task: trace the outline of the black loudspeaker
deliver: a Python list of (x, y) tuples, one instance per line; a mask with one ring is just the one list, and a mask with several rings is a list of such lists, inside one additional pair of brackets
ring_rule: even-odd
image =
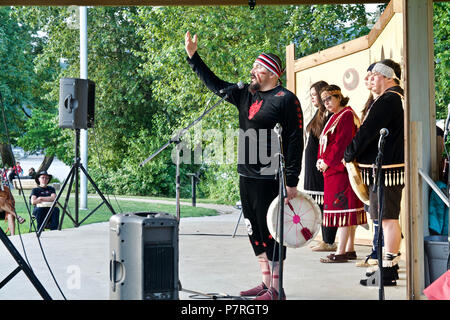
[(92, 81), (87, 79), (69, 78), (60, 78), (60, 85), (59, 110), (59, 128), (80, 129), (86, 129), (94, 127), (95, 102), (95, 83)]
[(179, 299), (178, 262), (179, 257), (178, 250), (178, 222), (176, 217), (167, 213), (149, 212), (115, 214), (109, 220), (110, 232), (110, 300), (175, 300)]

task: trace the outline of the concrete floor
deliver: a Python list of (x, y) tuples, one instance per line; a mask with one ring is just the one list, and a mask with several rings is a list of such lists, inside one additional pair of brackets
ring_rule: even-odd
[[(183, 289), (179, 294), (180, 300), (194, 300), (205, 297), (194, 293), (236, 296), (241, 290), (250, 288), (260, 283), (259, 268), (248, 240), (244, 224), (241, 219), (235, 238), (231, 236), (238, 220), (239, 211), (234, 209), (230, 213), (212, 217), (190, 218), (182, 218), (179, 227), (179, 279)], [(64, 295), (67, 300), (109, 300), (110, 283), (109, 278), (109, 223), (98, 223), (60, 231), (45, 231), (40, 237), (45, 256)], [(378, 300), (378, 287), (364, 287), (359, 284), (359, 280), (364, 277), (365, 269), (356, 267), (354, 262), (338, 264), (321, 264), (318, 259), (328, 253), (312, 252), (308, 245), (300, 248), (288, 250), (283, 280), (287, 300)], [(21, 237), (25, 248), (27, 257), (37, 277), (53, 299), (64, 299), (57, 287), (46, 265), (35, 234), (26, 234)], [(42, 298), (22, 271), (0, 289), (0, 300), (38, 300)], [(406, 300), (405, 264), (403, 259), (400, 263), (400, 279), (396, 287), (385, 287), (385, 300)], [(0, 243), (0, 281), (18, 266), (4, 245)], [(16, 235), (9, 238), (24, 258), (20, 237)], [(370, 252), (370, 246), (356, 246), (357, 254), (362, 258)]]

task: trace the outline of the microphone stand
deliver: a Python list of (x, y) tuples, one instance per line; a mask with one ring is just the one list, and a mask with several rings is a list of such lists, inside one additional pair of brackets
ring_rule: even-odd
[[(228, 98), (228, 94), (226, 94), (209, 109), (205, 110), (203, 114), (192, 122), (187, 126), (181, 130), (179, 132), (175, 137), (171, 139), (146, 159), (139, 164), (140, 167), (144, 166), (148, 162), (154, 158), (160, 153), (173, 143), (176, 145), (176, 202), (176, 213), (177, 217), (178, 227), (179, 229), (180, 217), (180, 157), (181, 145), (180, 147), (181, 138), (190, 128), (200, 121), (209, 113), (221, 103)], [(192, 292), (192, 291), (183, 288), (180, 281), (178, 281), (179, 291)], [(200, 294), (208, 298), (211, 298), (211, 295), (203, 294), (196, 292), (196, 294)], [(177, 234), (178, 237), (178, 231)]]
[(379, 270), (379, 300), (384, 300), (385, 298), (384, 292), (383, 273), (382, 241), (383, 241), (382, 237), (383, 233), (382, 226), (383, 192), (383, 188), (384, 180), (382, 174), (382, 170), (383, 154), (385, 139), (385, 135), (381, 135), (380, 138), (378, 148), (378, 154), (376, 158), (375, 164), (377, 169), (373, 188), (373, 192), (377, 192), (378, 208), (378, 221), (379, 225), (378, 230), (377, 249), (377, 253)]
[(279, 249), (279, 290), (278, 297), (280, 301), (282, 299), (283, 287), (283, 264), (284, 258), (283, 254), (284, 232), (284, 200), (287, 196), (285, 176), (285, 171), (284, 158), (282, 144), (282, 140), (281, 133), (282, 129), (280, 124), (277, 124), (274, 129), (274, 130), (278, 137), (279, 152), (278, 155), (279, 166), (278, 168), (279, 190), (279, 206), (278, 221), (279, 243), (278, 247)]
[(177, 149), (176, 158), (176, 209), (178, 222), (180, 219), (180, 174), (180, 147), (181, 137), (193, 126), (197, 123), (201, 121), (202, 119), (222, 102), (229, 97), (226, 93), (222, 98), (211, 107), (205, 111), (201, 116), (196, 119), (183, 129), (179, 131), (179, 133), (146, 159), (139, 164), (140, 168), (141, 167), (151, 160), (173, 143), (176, 145), (176, 151)]

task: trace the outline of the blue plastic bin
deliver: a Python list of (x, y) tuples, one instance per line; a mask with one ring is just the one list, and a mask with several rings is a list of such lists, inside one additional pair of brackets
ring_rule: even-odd
[(449, 254), (449, 244), (447, 236), (440, 236), (435, 235), (431, 236), (424, 237), (425, 266), (425, 288), (447, 271), (447, 265)]

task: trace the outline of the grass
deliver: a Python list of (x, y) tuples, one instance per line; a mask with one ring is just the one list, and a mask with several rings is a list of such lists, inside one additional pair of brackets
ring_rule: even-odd
[[(136, 197), (126, 196), (127, 200), (124, 200), (119, 197), (109, 196), (109, 202), (117, 214), (125, 213), (144, 212), (163, 212), (176, 215), (176, 205), (148, 202), (144, 202), (143, 199), (157, 199), (146, 197)], [(17, 214), (25, 218), (27, 221), (20, 225), (20, 233), (28, 233), (30, 228), (30, 217), (22, 195), (18, 195), (18, 191), (12, 190), (16, 203), (16, 210)], [(210, 216), (218, 214), (216, 210), (212, 209), (197, 207), (193, 207), (189, 205), (180, 205), (180, 217), (191, 217)], [(107, 222), (113, 215), (105, 203), (91, 215), (81, 225), (102, 222)], [(80, 222), (96, 208), (103, 200), (98, 196), (92, 197), (88, 197), (88, 210), (83, 210), (79, 209), (79, 213), (78, 222)], [(71, 194), (68, 205), (68, 212), (75, 220), (75, 196)], [(62, 228), (73, 228), (74, 224), (68, 215), (64, 215), (63, 225)], [(0, 226), (3, 230), (7, 230), (7, 224), (3, 218), (0, 222)], [(65, 191), (58, 201), (63, 205), (66, 197)], [(25, 194), (26, 201), (28, 201), (30, 191), (26, 189)], [(28, 206), (32, 212), (33, 208), (28, 202)], [(173, 199), (165, 198), (164, 200), (176, 201)], [(60, 207), (60, 218), (63, 213)], [(137, 201), (127, 199), (133, 198)], [(16, 224), (16, 234), (18, 233)], [(161, 200), (164, 198), (157, 198)]]
[[(217, 199), (196, 198), (196, 203), (220, 204), (227, 205), (234, 205), (234, 203), (229, 203), (225, 201)], [(160, 197), (154, 196), (156, 197), (151, 197), (151, 199), (156, 200), (175, 201), (175, 198)], [(181, 198), (179, 202), (183, 202), (192, 203), (192, 198)], [(149, 197), (143, 196), (130, 196), (136, 199), (149, 199)], [(129, 197), (126, 195), (117, 196), (120, 197)]]

